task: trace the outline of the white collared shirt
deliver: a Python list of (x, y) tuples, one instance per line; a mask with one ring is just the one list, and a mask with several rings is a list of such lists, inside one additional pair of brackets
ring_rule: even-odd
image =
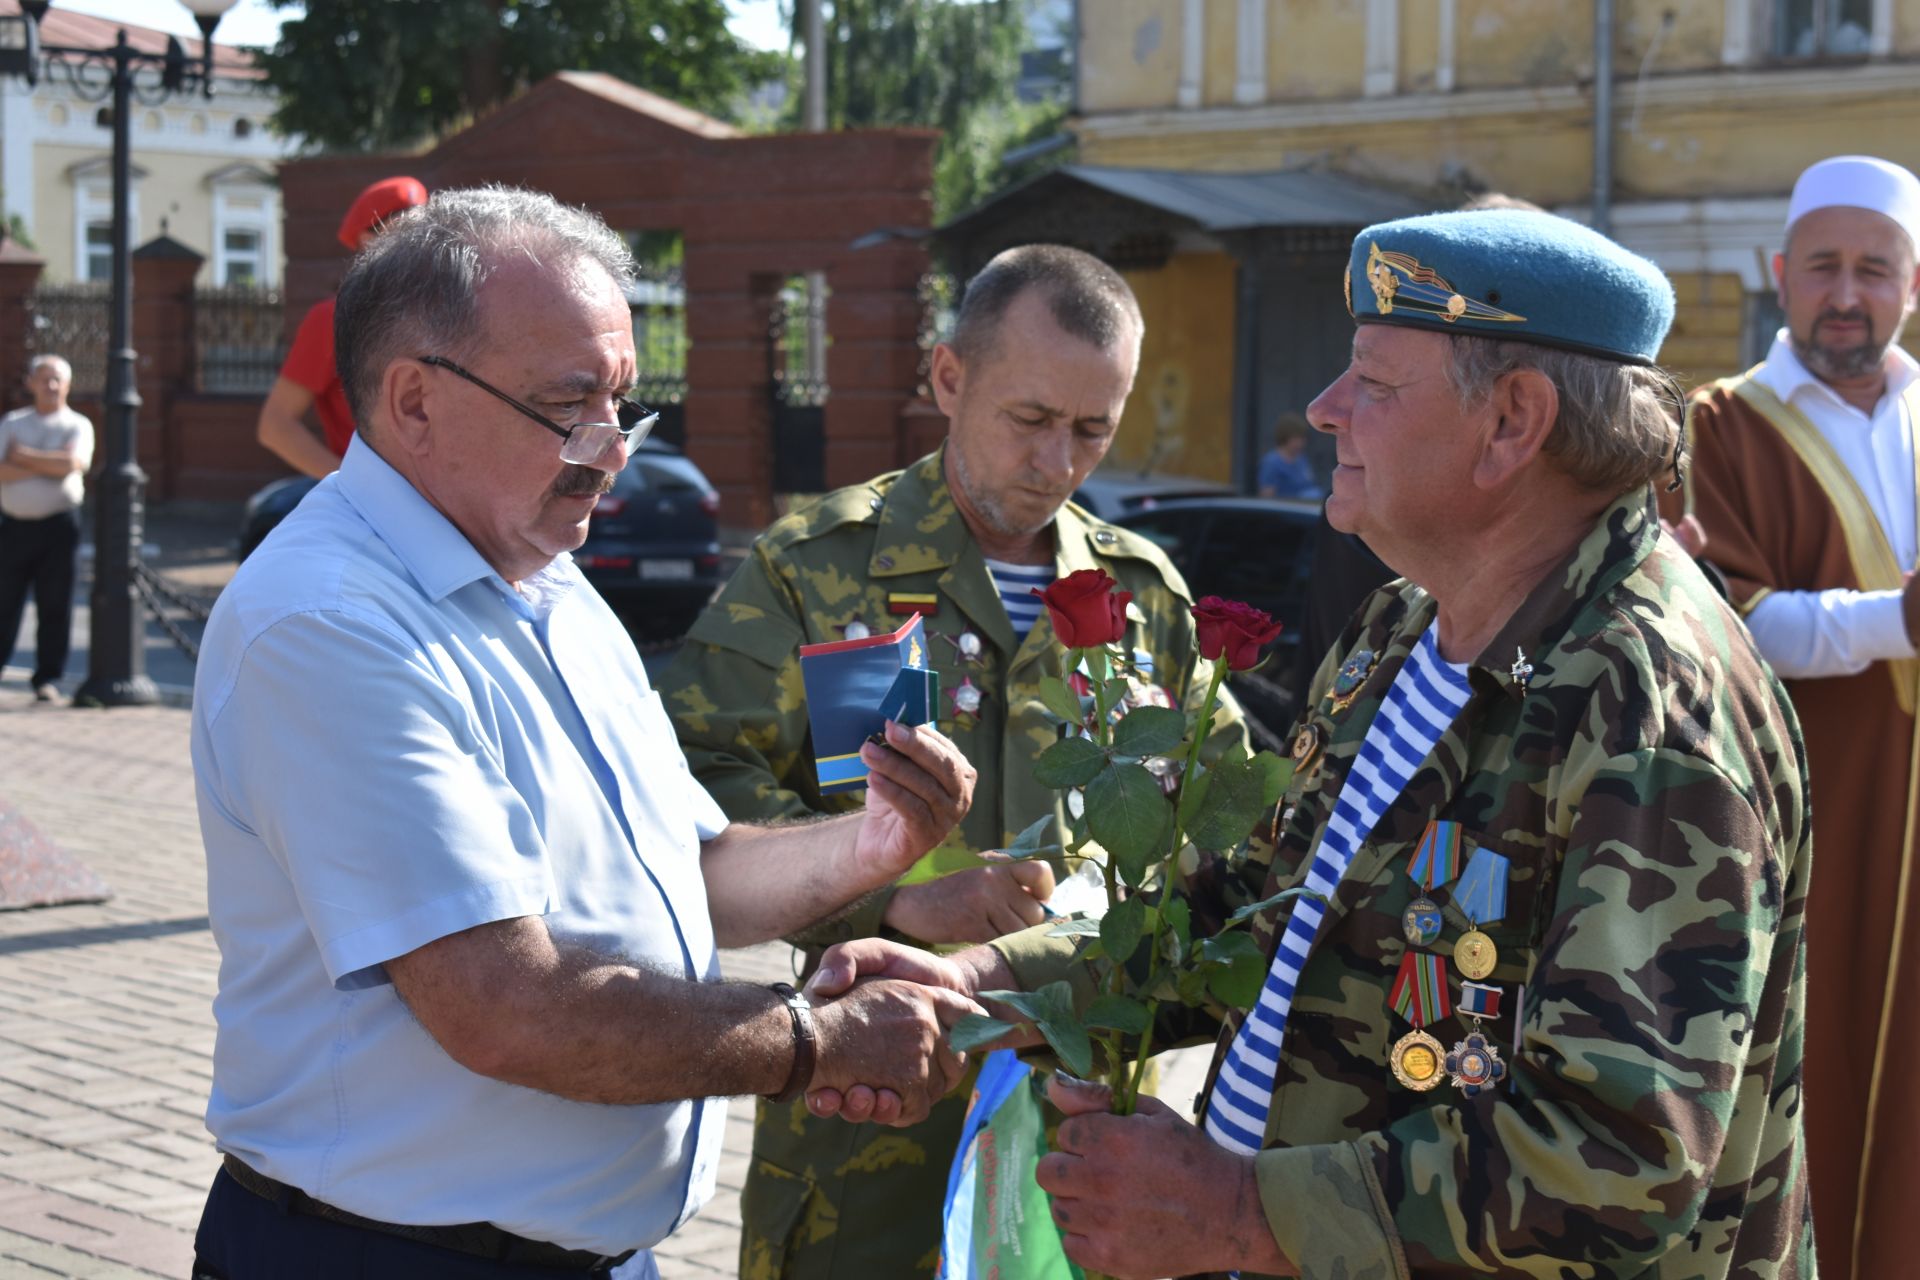
[[(1920, 376), (1920, 364), (1896, 345), (1887, 356), (1887, 387), (1871, 415), (1861, 412), (1810, 372), (1793, 352), (1787, 331), (1782, 329), (1754, 378), (1784, 402), (1802, 412), (1830, 443), (1863, 492), (1900, 565), (1912, 570), (1920, 553), (1920, 531), (1916, 530), (1914, 423), (1902, 395)], [(1783, 678), (1805, 678), (1858, 674), (1876, 661), (1916, 656), (1907, 634), (1898, 591), (1828, 590), (1777, 590), (1766, 595), (1746, 618), (1759, 649)]]
[(207, 1122), (221, 1149), (331, 1205), (377, 1220), (430, 1226), (481, 1221), (566, 1247), (612, 1253), (659, 1242), (713, 1194), (723, 1125), (723, 1100), (618, 1107), (583, 1103), (492, 1080), (456, 1064), (405, 1009), (383, 963), (457, 931), (513, 917), (541, 915), (555, 938), (699, 982), (718, 978), (717, 956), (700, 869), (701, 844), (725, 828), (726, 818), (692, 776), (626, 631), (565, 555), (511, 589), (456, 528), (358, 437), (342, 462), (248, 560), (219, 599), (203, 639), (193, 704), (192, 745), (213, 932), (221, 950), (214, 1073)]

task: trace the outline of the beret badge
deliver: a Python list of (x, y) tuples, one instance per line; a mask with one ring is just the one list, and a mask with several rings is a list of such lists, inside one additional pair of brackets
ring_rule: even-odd
[(1396, 308), (1432, 315), (1450, 325), (1465, 316), (1485, 322), (1525, 323), (1525, 318), (1491, 305), (1467, 299), (1436, 272), (1410, 255), (1382, 250), (1377, 243), (1371, 243), (1365, 273), (1374, 293), (1378, 314), (1391, 315)]

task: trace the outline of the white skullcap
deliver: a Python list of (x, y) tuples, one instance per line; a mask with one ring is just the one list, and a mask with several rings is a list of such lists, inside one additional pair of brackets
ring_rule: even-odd
[(1857, 155), (1834, 157), (1816, 163), (1803, 172), (1792, 191), (1786, 224), (1789, 229), (1805, 214), (1828, 207), (1859, 207), (1888, 217), (1905, 231), (1911, 243), (1920, 249), (1920, 178), (1906, 168), (1878, 158)]

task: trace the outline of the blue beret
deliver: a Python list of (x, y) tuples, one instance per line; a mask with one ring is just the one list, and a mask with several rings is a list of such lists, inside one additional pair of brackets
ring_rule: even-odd
[(1541, 211), (1497, 209), (1432, 214), (1369, 226), (1354, 242), (1346, 279), (1348, 309), (1358, 322), (1399, 324), (1537, 343), (1634, 364), (1653, 364), (1674, 317), (1674, 289), (1660, 268), (1583, 225)]

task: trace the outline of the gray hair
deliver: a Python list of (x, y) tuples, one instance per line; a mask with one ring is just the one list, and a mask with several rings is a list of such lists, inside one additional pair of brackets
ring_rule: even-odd
[(1485, 404), (1501, 375), (1528, 368), (1545, 374), (1559, 391), (1558, 416), (1542, 450), (1566, 474), (1582, 487), (1616, 496), (1652, 481), (1668, 468), (1677, 471), (1684, 461), (1679, 386), (1659, 367), (1634, 365), (1537, 344), (1455, 333), (1446, 377), (1464, 407)]
[(72, 366), (68, 360), (56, 354), (44, 353), (35, 355), (29, 361), (27, 375), (29, 379), (43, 367), (50, 365), (59, 367), (63, 380), (72, 382)]
[(1009, 249), (995, 256), (968, 282), (956, 317), (950, 345), (964, 360), (987, 356), (995, 349), (998, 325), (1013, 302), (1028, 290), (1041, 290), (1054, 320), (1062, 330), (1104, 352), (1114, 349), (1126, 334), (1141, 336), (1145, 327), (1136, 297), (1117, 271), (1091, 254), (1059, 244), (1032, 244)]
[(463, 360), (481, 340), (482, 327), (476, 301), (479, 290), (503, 262), (516, 255), (557, 272), (583, 262), (598, 264), (623, 290), (633, 281), (634, 263), (626, 242), (593, 213), (562, 204), (549, 195), (500, 185), (446, 190), (384, 224), (382, 232), (355, 260), (338, 292), (334, 319), (337, 368), (360, 434), (366, 436), (386, 369), (393, 360), (430, 353)]

